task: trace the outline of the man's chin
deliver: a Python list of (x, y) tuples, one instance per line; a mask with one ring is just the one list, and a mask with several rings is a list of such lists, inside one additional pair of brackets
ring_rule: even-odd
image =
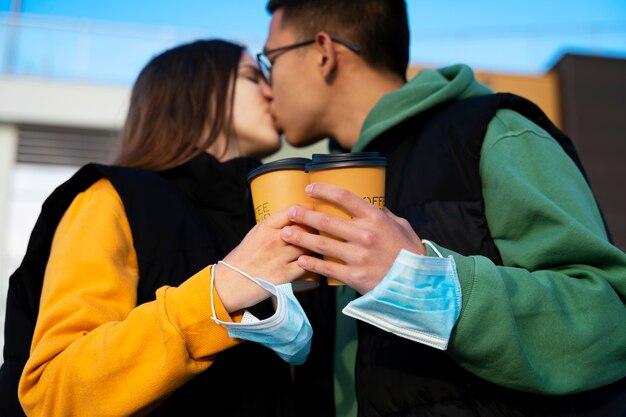
[(284, 140), (291, 146), (296, 148), (300, 148), (315, 144), (321, 140), (325, 139), (326, 137), (308, 136), (303, 132), (294, 131), (293, 129), (285, 129), (279, 122), (276, 117), (273, 117), (274, 124), (274, 128), (279, 131)]
[(291, 135), (289, 135), (283, 131), (283, 136), (286, 142), (293, 147), (298, 148), (304, 147), (310, 144), (305, 141)]

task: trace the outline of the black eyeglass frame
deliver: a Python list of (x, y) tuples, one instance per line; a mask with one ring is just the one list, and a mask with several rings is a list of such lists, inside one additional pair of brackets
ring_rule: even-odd
[[(256, 54), (256, 58), (261, 75), (266, 83), (271, 86), (272, 82), (272, 70), (273, 64), (277, 57), (283, 53), (293, 49), (295, 49), (313, 44), (316, 40), (316, 38), (309, 39), (292, 44), (268, 50), (265, 50), (260, 53)], [(360, 48), (357, 46), (349, 42), (333, 36), (329, 36), (331, 40), (344, 46), (356, 54), (360, 54)], [(273, 60), (269, 58), (269, 54), (274, 54)]]

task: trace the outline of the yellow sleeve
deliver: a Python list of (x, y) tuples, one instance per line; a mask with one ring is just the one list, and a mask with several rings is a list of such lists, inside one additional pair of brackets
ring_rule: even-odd
[[(162, 287), (157, 292), (155, 301), (136, 306), (138, 275), (137, 260), (127, 219), (120, 198), (110, 183), (103, 178), (75, 198), (56, 230), (45, 275), (39, 313), (30, 354), (19, 384), (19, 400), (29, 416), (84, 415), (91, 416), (145, 414), (170, 393), (210, 366), (216, 354), (240, 342), (228, 337), (227, 330), (211, 319), (210, 296), (210, 265), (177, 287)], [(221, 320), (231, 320), (215, 293), (217, 313)]]

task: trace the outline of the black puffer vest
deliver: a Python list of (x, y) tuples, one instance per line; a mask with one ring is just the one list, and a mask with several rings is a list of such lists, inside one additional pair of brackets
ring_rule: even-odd
[[(544, 129), (553, 136), (584, 173), (571, 141), (551, 123), (535, 105), (522, 98), (508, 94), (494, 94), (464, 100), (437, 108), (417, 116), (386, 132), (365, 149), (379, 151), (388, 158), (386, 205), (391, 211), (408, 220), (421, 238), (429, 239), (462, 255), (484, 255), (500, 266), (502, 262), (486, 221), (479, 170), (480, 152), (487, 126), (499, 108), (507, 108), (517, 111)], [(359, 321), (359, 343), (356, 366), (357, 396), (360, 417), (379, 416), (507, 416), (621, 416), (626, 414), (626, 385), (623, 381), (590, 392), (573, 395), (553, 397), (524, 393), (497, 386), (473, 375), (456, 364), (447, 353), (394, 335)]]
[[(155, 174), (148, 171), (91, 164), (84, 167), (52, 194), (43, 205), (41, 214), (33, 231), (23, 262), (10, 279), (5, 332), (4, 363), (0, 372), (0, 416), (24, 416), (17, 400), (17, 382), (28, 356), (39, 305), (39, 296), (53, 235), (62, 216), (77, 194), (104, 176), (112, 183), (122, 200), (130, 226), (139, 266), (138, 304), (155, 300), (155, 290), (164, 285), (177, 286), (205, 267), (221, 259), (242, 239), (254, 222), (251, 203), (246, 183), (246, 175), (259, 162), (241, 158), (222, 164), (204, 153), (183, 166)], [(179, 415), (183, 409), (189, 415), (240, 416), (293, 416), (293, 408), (289, 367), (273, 352), (257, 344), (245, 343), (219, 354), (213, 366), (179, 389), (151, 414), (157, 416)], [(255, 314), (262, 316), (272, 314), (271, 305), (267, 302), (254, 306)]]

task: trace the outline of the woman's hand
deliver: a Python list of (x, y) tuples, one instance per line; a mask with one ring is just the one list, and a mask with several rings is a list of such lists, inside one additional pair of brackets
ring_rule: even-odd
[[(283, 241), (281, 237), (281, 228), (292, 224), (288, 217), (287, 210), (282, 210), (261, 222), (251, 229), (239, 245), (235, 248), (224, 258), (225, 262), (255, 277), (260, 278), (278, 285), (291, 282), (306, 272), (297, 263), (297, 259), (308, 251)], [(233, 270), (223, 265), (214, 265), (215, 286), (224, 306), (229, 313), (255, 304), (268, 297), (269, 293), (250, 280)]]

